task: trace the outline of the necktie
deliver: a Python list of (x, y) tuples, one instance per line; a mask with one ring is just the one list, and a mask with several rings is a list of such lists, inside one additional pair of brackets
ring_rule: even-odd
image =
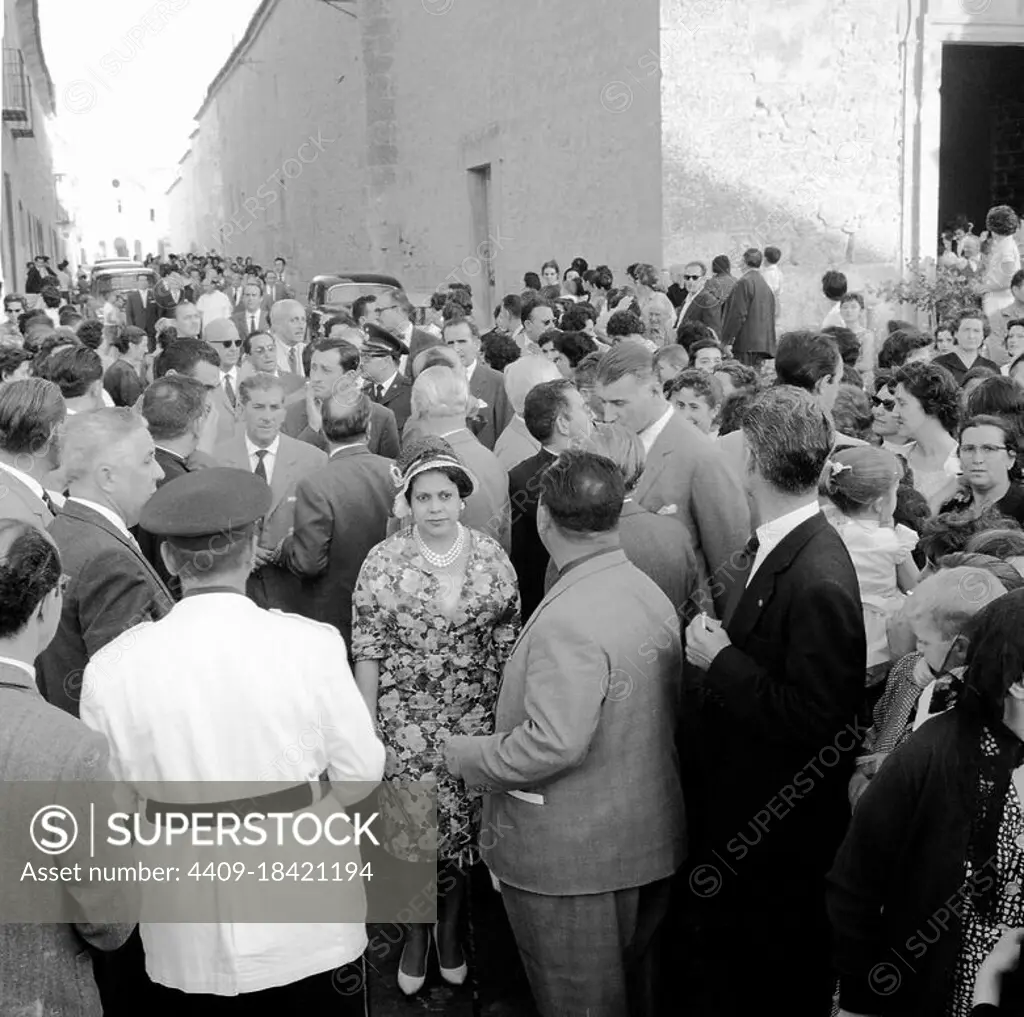
[(372, 398), (374, 402), (380, 402), (383, 394), (383, 387), (378, 383), (374, 383), (372, 390)]
[(225, 373), (223, 376), (224, 382), (224, 389), (228, 400), (233, 409), (237, 404), (236, 395), (231, 382), (230, 374)]
[(250, 334), (256, 331), (256, 315), (250, 315), (249, 322), (249, 330)]
[(293, 345), (290, 349), (289, 356), (290, 369), (292, 373), (300, 375), (302, 374), (301, 366), (299, 360), (297, 345)]
[(52, 515), (56, 516), (59, 511), (48, 492), (44, 488), (42, 499), (47, 508)]
[(746, 587), (759, 547), (759, 538), (754, 534), (734, 561), (735, 567), (733, 585), (730, 591), (723, 617), (723, 626), (728, 627), (739, 605)]
[(262, 449), (256, 450), (257, 464), (254, 470), (254, 475), (261, 477), (265, 482), (269, 482), (265, 466), (265, 458), (268, 454), (268, 450)]

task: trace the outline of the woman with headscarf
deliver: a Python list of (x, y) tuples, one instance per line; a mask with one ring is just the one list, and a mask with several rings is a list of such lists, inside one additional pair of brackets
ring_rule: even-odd
[(967, 631), (966, 669), (962, 685), (953, 691), (955, 707), (928, 720), (886, 761), (861, 798), (829, 878), (829, 912), (834, 931), (840, 982), (840, 1013), (908, 1017), (968, 1017), (978, 971), (1007, 928), (1024, 927), (1024, 590), (1018, 589), (993, 600), (976, 615)]
[[(431, 436), (406, 446), (392, 470), (397, 493), (393, 512), (405, 525), (371, 551), (361, 567), (353, 598), (352, 652), (356, 682), (379, 726), (387, 751), (384, 780), (396, 785), (381, 807), (388, 852), (398, 858), (417, 863), (434, 852), (426, 826), (435, 795), (425, 795), (412, 781), (436, 786), (438, 883), (438, 918), (433, 933), (442, 979), (460, 986), (469, 973), (457, 932), (468, 870), (475, 858), (481, 806), (448, 771), (443, 762), (444, 746), (453, 734), (492, 734), (499, 679), (519, 628), (520, 609), (515, 570), (497, 541), (460, 523), (461, 513), (478, 482), (444, 439)], [(397, 981), (406, 996), (419, 992), (425, 981), (431, 929), (425, 924), (408, 925)]]

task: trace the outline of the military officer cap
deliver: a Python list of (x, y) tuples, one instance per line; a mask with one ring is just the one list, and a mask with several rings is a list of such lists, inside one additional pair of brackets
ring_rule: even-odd
[(368, 355), (387, 355), (397, 359), (401, 356), (408, 355), (409, 349), (404, 342), (382, 327), (371, 322), (363, 326), (367, 336), (363, 343), (362, 352)]
[(271, 505), (272, 496), (270, 487), (264, 479), (243, 469), (214, 467), (183, 474), (159, 488), (142, 509), (139, 522), (143, 529), (157, 536), (165, 537), (174, 545), (190, 550), (212, 548), (214, 543), (222, 545), (241, 538), (249, 526), (266, 515)]

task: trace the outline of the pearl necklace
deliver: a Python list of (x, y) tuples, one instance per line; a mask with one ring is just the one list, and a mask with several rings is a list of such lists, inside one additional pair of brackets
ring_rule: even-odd
[(422, 539), (418, 527), (414, 527), (415, 540), (420, 554), (428, 563), (436, 568), (447, 568), (457, 561), (462, 553), (464, 545), (464, 530), (461, 524), (457, 524), (457, 536), (451, 548), (445, 554), (440, 555), (431, 550)]

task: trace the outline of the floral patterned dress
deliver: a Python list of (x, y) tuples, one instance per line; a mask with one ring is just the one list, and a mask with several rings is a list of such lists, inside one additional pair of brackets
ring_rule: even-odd
[(433, 855), (466, 866), (473, 859), (480, 812), (480, 797), (472, 796), (444, 765), (444, 747), (452, 734), (477, 735), (493, 734), (495, 706), (503, 665), (517, 636), (521, 617), (515, 570), (499, 544), (480, 532), (465, 528), (469, 549), (462, 590), (455, 611), (448, 615), (440, 609), (442, 578), (430, 571), (418, 551), (411, 528), (405, 528), (377, 545), (363, 562), (353, 597), (352, 659), (375, 660), (379, 664), (378, 721), (386, 749), (385, 780), (389, 782), (422, 781), (437, 784), (437, 841), (429, 829), (428, 814), (433, 804), (431, 798), (402, 783), (402, 792), (385, 796), (381, 809), (388, 852), (407, 861), (421, 861)]

